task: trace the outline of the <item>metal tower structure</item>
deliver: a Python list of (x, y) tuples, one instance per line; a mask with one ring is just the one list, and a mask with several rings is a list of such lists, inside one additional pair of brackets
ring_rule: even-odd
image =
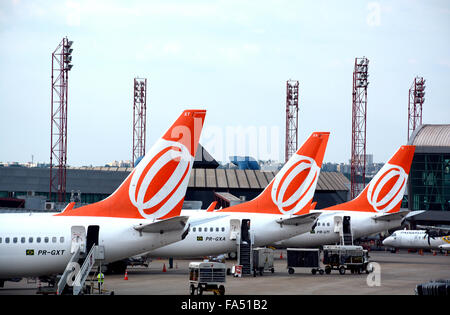
[(136, 161), (141, 157), (145, 155), (146, 122), (146, 110), (147, 88), (147, 78), (134, 78), (134, 87), (133, 118), (133, 142), (132, 163), (134, 167)]
[(52, 54), (51, 92), (51, 141), (50, 164), (50, 177), (49, 200), (54, 200), (52, 193), (57, 193), (56, 201), (61, 202), (65, 202), (66, 196), (66, 174), (67, 152), (67, 115), (68, 93), (68, 72), (74, 67), (71, 63), (73, 50), (71, 47), (74, 41), (69, 41), (65, 36)]
[(299, 81), (292, 80), (288, 80), (286, 84), (286, 127), (285, 150), (285, 162), (287, 162), (292, 155), (297, 151), (298, 143), (298, 115), (299, 93)]
[(351, 159), (351, 199), (355, 198), (363, 189), (365, 185), (366, 153), (366, 130), (367, 108), (367, 88), (369, 83), (368, 80), (368, 68), (369, 60), (365, 57), (361, 58), (355, 58), (355, 62), (353, 76), (352, 105), (352, 136)]
[(425, 100), (424, 95), (425, 97), (425, 80), (421, 77), (416, 77), (413, 82), (409, 90), (408, 111), (408, 142), (411, 135), (417, 127), (422, 124), (422, 107)]

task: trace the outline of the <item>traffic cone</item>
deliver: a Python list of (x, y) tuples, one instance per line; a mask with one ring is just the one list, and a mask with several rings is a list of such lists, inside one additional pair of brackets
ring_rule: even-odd
[(162, 271), (164, 272), (168, 271), (166, 269), (166, 267), (164, 262), (163, 269)]
[(437, 255), (436, 251), (433, 251), (433, 256), (436, 256)]
[(127, 269), (125, 272), (124, 280), (128, 280)]
[(283, 252), (281, 251), (280, 255), (280, 259), (283, 259)]
[(420, 256), (421, 255), (423, 255), (423, 250), (421, 248), (419, 251)]

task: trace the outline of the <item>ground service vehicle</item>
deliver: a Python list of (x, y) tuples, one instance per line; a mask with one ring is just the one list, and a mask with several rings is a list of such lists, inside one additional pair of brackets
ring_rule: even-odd
[(189, 282), (190, 294), (193, 295), (196, 293), (199, 295), (202, 295), (204, 291), (210, 291), (214, 292), (214, 295), (225, 295), (225, 288), (224, 284), (226, 281), (226, 265), (222, 263), (214, 262), (191, 262), (189, 265)]
[(274, 274), (274, 263), (273, 265), (274, 257), (274, 253), (273, 249), (269, 248), (254, 248), (253, 251), (253, 274), (255, 277), (257, 273), (262, 276), (264, 271), (270, 271)]
[(293, 274), (296, 267), (307, 268), (311, 268), (312, 275), (318, 272), (320, 274), (330, 274), (332, 270), (338, 270), (341, 275), (345, 274), (346, 270), (350, 270), (352, 273), (371, 272), (368, 268), (369, 260), (368, 251), (359, 246), (326, 245), (322, 248), (316, 249), (307, 249), (287, 248), (287, 266), (289, 274)]
[(369, 274), (369, 271), (367, 267), (369, 263), (369, 258), (368, 251), (363, 249), (362, 246), (354, 246), (332, 245), (325, 245), (322, 250), (323, 252), (323, 263), (325, 267), (325, 273), (329, 274), (333, 269), (338, 270), (341, 275), (345, 274), (346, 270), (350, 270), (352, 274), (353, 273), (360, 273), (364, 271)]
[(316, 274), (318, 270), (320, 274), (324, 274), (325, 267), (322, 262), (323, 258), (322, 252), (318, 249), (312, 249), (308, 248), (304, 249), (300, 248), (287, 248), (287, 263), (288, 273), (292, 275), (295, 271), (294, 267), (295, 268), (311, 268), (312, 274)]

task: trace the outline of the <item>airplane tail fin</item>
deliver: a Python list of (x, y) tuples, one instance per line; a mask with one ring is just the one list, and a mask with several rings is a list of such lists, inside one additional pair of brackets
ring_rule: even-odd
[(206, 212), (214, 212), (215, 208), (217, 204), (217, 201), (213, 201), (207, 209)]
[(309, 212), (317, 183), (330, 132), (314, 132), (288, 161), (259, 196), (250, 201), (217, 211), (228, 212), (251, 212), (277, 214), (303, 214)]
[(206, 114), (206, 110), (185, 110), (175, 122), (153, 146), (114, 193), (107, 198), (99, 202), (75, 209), (68, 209), (57, 215), (68, 216), (92, 216), (153, 219), (166, 219), (180, 214), (189, 180), (198, 143)]
[(405, 145), (400, 147), (397, 151), (381, 169), (359, 195), (354, 199), (348, 202), (327, 208), (322, 210), (333, 210), (356, 211), (383, 213), (394, 213), (399, 211), (404, 193), (410, 168), (414, 154), (415, 146), (409, 146)]

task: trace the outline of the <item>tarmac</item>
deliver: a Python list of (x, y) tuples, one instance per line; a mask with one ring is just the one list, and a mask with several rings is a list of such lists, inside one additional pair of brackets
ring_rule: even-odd
[[(395, 253), (374, 251), (370, 253), (371, 261), (377, 263), (379, 267), (373, 274), (352, 274), (348, 271), (342, 276), (335, 269), (328, 275), (312, 275), (311, 270), (304, 268), (297, 268), (294, 274), (289, 275), (286, 268), (287, 264), (285, 251), (275, 250), (274, 273), (267, 271), (261, 276), (246, 276), (240, 277), (227, 276), (225, 286), (226, 290), (225, 295), (366, 295), (413, 295), (416, 285), (431, 280), (450, 279), (450, 257), (439, 253), (435, 256), (430, 253), (409, 253), (405, 250)], [(109, 295), (113, 290), (115, 295), (189, 295), (188, 264), (192, 261), (201, 261), (201, 259), (175, 259), (171, 270), (167, 259), (154, 259), (148, 268), (144, 267), (130, 267), (127, 272), (128, 280), (124, 280), (124, 275), (106, 275), (104, 287)], [(40, 282), (30, 283), (26, 279), (19, 282), (5, 282), (5, 287), (0, 289), (0, 295), (34, 295)], [(227, 260), (226, 265), (230, 267), (235, 264), (236, 260)], [(204, 295), (213, 295), (210, 291)]]

